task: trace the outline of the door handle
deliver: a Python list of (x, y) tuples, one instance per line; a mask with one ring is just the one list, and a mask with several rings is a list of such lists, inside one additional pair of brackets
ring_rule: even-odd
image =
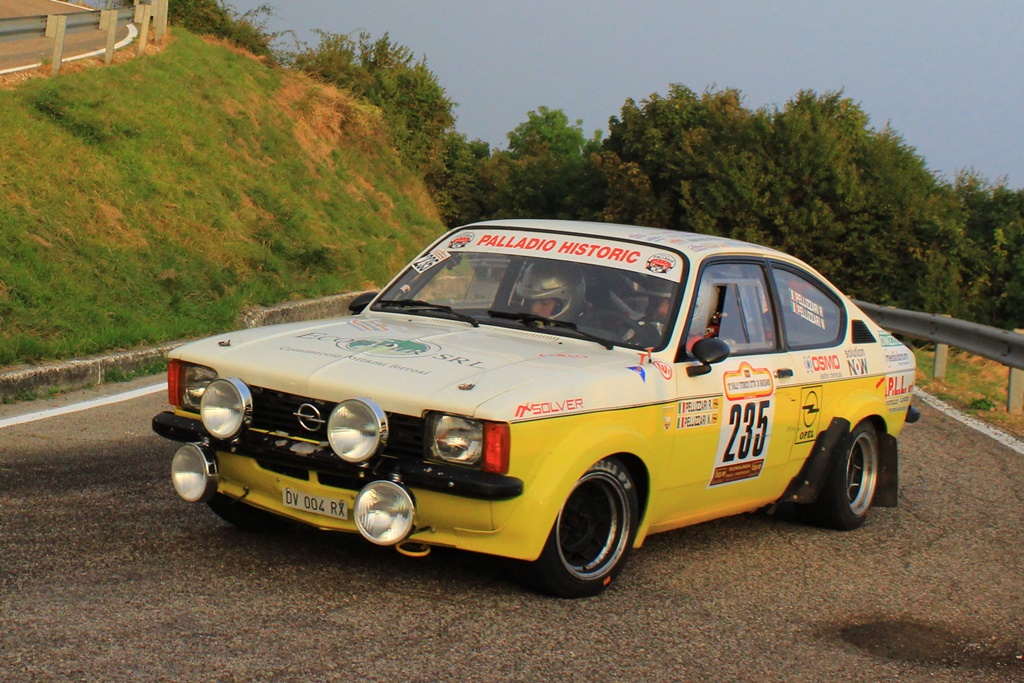
[(779, 379), (784, 378), (794, 377), (794, 370), (787, 368), (778, 368), (775, 373), (775, 377)]

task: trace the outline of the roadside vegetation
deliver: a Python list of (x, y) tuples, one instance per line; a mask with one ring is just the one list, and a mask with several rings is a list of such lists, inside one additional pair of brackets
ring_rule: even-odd
[(1007, 412), (1007, 391), (1009, 379), (1009, 368), (998, 363), (957, 349), (950, 349), (947, 358), (946, 379), (940, 380), (933, 378), (934, 362), (934, 345), (925, 345), (914, 348), (917, 364), (916, 382), (918, 386), (969, 416), (991, 425), (1019, 439), (1024, 441), (1024, 414), (1012, 415)]
[[(0, 365), (76, 356), (206, 334), (234, 326), (241, 308), (382, 285), (392, 271), (446, 226), (499, 217), (565, 218), (633, 223), (747, 239), (802, 256), (854, 298), (1014, 329), (1024, 320), (1024, 192), (966, 171), (942, 178), (890, 127), (875, 128), (857, 102), (842, 92), (798, 92), (780, 108), (749, 109), (736, 89), (693, 91), (678, 83), (640, 100), (626, 99), (606, 131), (586, 132), (563, 111), (538, 105), (509, 135), (504, 149), (468, 138), (456, 129), (456, 107), (424, 59), (384, 35), (319, 33), (313, 46), (267, 31), (268, 6), (240, 15), (224, 0), (170, 0), (171, 42), (161, 53), (106, 69), (72, 66), (58, 79), (32, 79), (0, 92), (0, 160)], [(968, 412), (1005, 416), (1005, 367), (953, 354), (946, 384), (921, 373), (920, 384)]]
[(391, 143), (379, 108), (292, 70), (275, 69), (226, 44), (211, 44), (178, 29), (168, 50), (110, 68), (81, 68), (55, 79), (35, 78), (0, 92), (0, 155), (4, 170), (0, 177), (0, 367), (28, 361), (77, 356), (207, 334), (233, 327), (242, 308), (377, 286), (443, 228), (421, 179), (403, 165)]

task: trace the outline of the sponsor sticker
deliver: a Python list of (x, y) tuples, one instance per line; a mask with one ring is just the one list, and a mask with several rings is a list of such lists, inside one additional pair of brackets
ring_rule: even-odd
[(865, 350), (860, 348), (846, 349), (844, 353), (846, 358), (848, 371), (851, 376), (863, 376), (869, 374), (868, 364), (866, 356)]
[(826, 329), (826, 324), (824, 316), (824, 307), (798, 292), (789, 288), (789, 305), (793, 313), (809, 323), (824, 330)]
[(549, 258), (611, 266), (632, 271), (653, 273), (666, 279), (678, 279), (679, 256), (663, 251), (656, 252), (652, 247), (639, 247), (631, 243), (569, 235), (560, 235), (512, 230), (496, 229), (474, 233), (471, 242), (461, 239), (468, 234), (463, 233), (450, 240), (447, 246), (451, 249), (470, 249), (474, 251), (504, 253), (531, 253)]
[(803, 357), (803, 363), (805, 371), (809, 374), (816, 374), (821, 379), (825, 380), (838, 379), (843, 377), (842, 365), (838, 354), (821, 354), (819, 355), (809, 355)]
[(910, 405), (915, 379), (915, 372), (908, 372), (884, 376), (876, 386), (884, 387), (885, 401), (890, 413), (903, 411)]
[(724, 388), (727, 399), (731, 401), (771, 396), (774, 392), (774, 382), (771, 372), (765, 368), (754, 368), (750, 363), (743, 361), (737, 370), (724, 373)]
[(722, 397), (719, 395), (684, 399), (662, 409), (663, 426), (666, 431), (673, 429), (680, 430), (711, 426), (717, 427), (720, 421)]
[(645, 268), (653, 273), (662, 274), (667, 273), (676, 267), (677, 263), (676, 259), (672, 254), (664, 253), (659, 253), (650, 257), (646, 263)]
[(411, 267), (419, 273), (425, 272), (436, 266), (450, 257), (450, 253), (440, 248), (434, 250), (412, 263)]
[(533, 417), (537, 417), (560, 414), (579, 411), (583, 409), (584, 405), (584, 398), (570, 398), (558, 401), (550, 401), (527, 403), (517, 406), (515, 413), (515, 418)]
[(823, 387), (819, 386), (804, 387), (801, 391), (800, 416), (800, 422), (797, 433), (796, 443), (805, 443), (813, 441), (817, 438), (819, 428)]
[(462, 233), (453, 238), (448, 244), (448, 249), (460, 249), (464, 248), (468, 245), (470, 245), (475, 238), (475, 234), (471, 231), (466, 233)]

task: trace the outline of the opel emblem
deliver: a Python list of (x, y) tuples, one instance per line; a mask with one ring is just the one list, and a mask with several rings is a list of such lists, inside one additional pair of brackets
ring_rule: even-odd
[(308, 432), (316, 432), (324, 425), (325, 421), (322, 417), (319, 409), (315, 406), (308, 403), (303, 403), (293, 415), (298, 418), (299, 425)]

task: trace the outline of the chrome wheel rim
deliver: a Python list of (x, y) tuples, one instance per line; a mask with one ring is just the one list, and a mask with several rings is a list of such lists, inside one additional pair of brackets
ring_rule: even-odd
[(877, 442), (871, 434), (865, 432), (858, 435), (851, 447), (847, 461), (846, 484), (847, 497), (851, 512), (858, 517), (865, 515), (870, 507), (876, 485), (878, 465), (878, 449)]
[(593, 580), (602, 578), (611, 572), (626, 549), (631, 521), (627, 495), (621, 483), (611, 474), (600, 471), (592, 471), (583, 476), (577, 483), (562, 509), (556, 522), (557, 546), (560, 559), (568, 572), (580, 580)]

